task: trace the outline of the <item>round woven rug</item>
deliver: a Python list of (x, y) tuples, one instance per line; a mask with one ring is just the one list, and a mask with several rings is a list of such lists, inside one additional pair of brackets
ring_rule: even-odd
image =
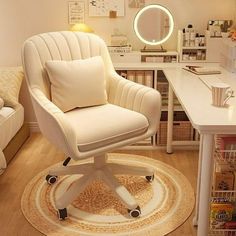
[[(113, 194), (106, 185), (99, 181), (95, 181), (91, 183), (86, 188), (77, 198), (74, 202), (67, 207), (68, 217), (65, 221), (59, 221), (57, 215), (55, 208), (55, 199), (59, 196), (75, 181), (81, 176), (78, 175), (60, 177), (57, 183), (50, 186), (46, 183), (45, 178), (49, 169), (45, 170), (34, 177), (26, 187), (22, 197), (21, 204), (22, 211), (26, 218), (34, 227), (45, 235), (54, 236), (100, 236), (108, 236), (112, 235), (117, 236), (123, 236), (127, 235), (138, 236), (161, 236), (169, 233), (185, 222), (193, 210), (195, 198), (193, 190), (189, 182), (184, 175), (172, 167), (156, 160), (142, 156), (123, 154), (109, 154), (109, 162), (139, 166), (152, 166), (155, 170), (155, 178), (152, 183), (148, 183), (144, 177), (131, 176), (125, 175), (118, 175), (117, 178), (130, 192), (134, 196), (142, 211), (141, 217), (137, 218), (133, 218), (129, 217), (127, 210)], [(84, 159), (81, 163), (85, 163)]]

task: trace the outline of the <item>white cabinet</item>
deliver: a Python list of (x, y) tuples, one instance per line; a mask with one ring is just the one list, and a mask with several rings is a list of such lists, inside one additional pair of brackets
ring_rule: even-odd
[(111, 58), (113, 62), (118, 63), (131, 63), (129, 62), (136, 63), (141, 62), (141, 53), (139, 52), (130, 52), (128, 53), (110, 53)]
[(178, 62), (178, 54), (176, 51), (158, 52), (147, 52), (131, 51), (133, 52), (123, 53), (110, 53), (113, 63), (137, 63), (141, 62), (154, 63), (174, 63)]

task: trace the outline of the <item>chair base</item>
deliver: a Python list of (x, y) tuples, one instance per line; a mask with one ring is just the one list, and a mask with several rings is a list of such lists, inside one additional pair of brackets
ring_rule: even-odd
[[(141, 211), (134, 198), (128, 191), (124, 186), (119, 183), (114, 175), (119, 174), (145, 176), (147, 181), (151, 182), (154, 177), (154, 172), (152, 168), (142, 167), (130, 166), (119, 164), (111, 163), (107, 163), (107, 158), (106, 154), (94, 157), (94, 162), (85, 164), (77, 165), (66, 166), (68, 162), (64, 166), (58, 167), (54, 169), (49, 171), (49, 174), (46, 178), (48, 183), (52, 184), (56, 182), (55, 180), (57, 176), (66, 175), (79, 174), (83, 176), (73, 183), (67, 191), (61, 196), (57, 199), (55, 205), (59, 212), (59, 219), (65, 219), (67, 215), (63, 214), (63, 217), (60, 217), (60, 211), (68, 206), (85, 188), (90, 182), (96, 179), (99, 179), (105, 182), (126, 207), (128, 211), (132, 217), (136, 217), (140, 215)], [(48, 179), (52, 179), (51, 183)]]

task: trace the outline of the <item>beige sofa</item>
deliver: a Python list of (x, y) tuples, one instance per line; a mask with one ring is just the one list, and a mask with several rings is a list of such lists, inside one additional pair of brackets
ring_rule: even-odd
[(0, 97), (3, 99), (4, 103), (3, 107), (0, 107), (0, 174), (6, 168), (6, 164), (9, 163), (29, 135), (29, 131), (28, 127), (24, 122), (24, 109), (22, 105), (18, 101), (19, 92), (23, 76), (22, 68), (18, 67), (14, 67), (10, 68), (0, 68)]

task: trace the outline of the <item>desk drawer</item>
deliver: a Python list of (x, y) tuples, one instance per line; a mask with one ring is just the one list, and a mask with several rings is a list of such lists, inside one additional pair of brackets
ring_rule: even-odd
[(111, 54), (111, 59), (113, 63), (137, 63), (141, 62), (141, 59), (140, 54), (130, 53), (125, 53), (121, 54), (123, 53), (118, 54), (120, 53), (112, 54), (111, 52), (110, 56)]

